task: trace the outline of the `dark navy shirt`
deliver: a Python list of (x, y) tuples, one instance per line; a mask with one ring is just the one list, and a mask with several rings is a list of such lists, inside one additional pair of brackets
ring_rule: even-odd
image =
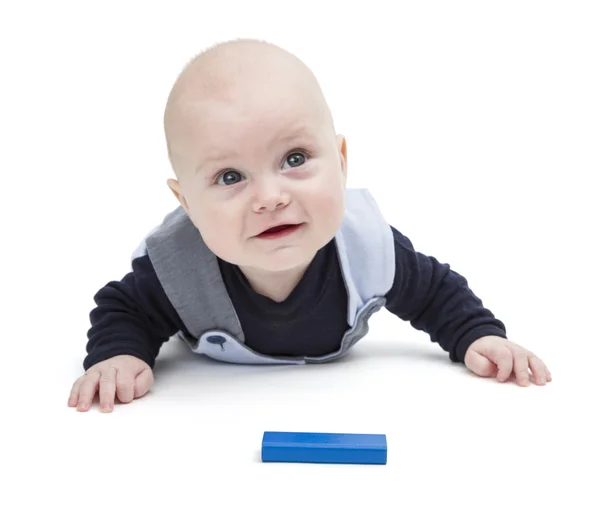
[[(276, 302), (253, 291), (239, 267), (219, 259), (219, 265), (224, 282), (244, 332), (246, 345), (260, 354), (283, 356), (321, 356), (338, 350), (344, 333), (348, 330), (347, 315), (347, 294), (334, 240), (320, 250), (291, 294), (282, 302)], [(393, 284), (386, 296), (386, 309), (419, 330), (426, 332), (432, 341), (438, 343), (453, 362), (463, 362), (467, 347), (484, 334), (506, 337), (506, 328), (471, 290), (465, 278), (434, 258), (416, 251), (408, 238), (391, 226), (394, 240), (396, 269)], [(91, 327), (88, 332), (87, 354), (83, 364), (86, 370), (96, 363), (117, 355), (126, 354), (138, 357), (152, 367), (163, 343), (180, 331), (189, 333), (163, 290), (148, 255), (133, 260), (132, 269), (121, 281), (112, 281), (99, 290), (94, 299), (96, 306), (90, 313)]]

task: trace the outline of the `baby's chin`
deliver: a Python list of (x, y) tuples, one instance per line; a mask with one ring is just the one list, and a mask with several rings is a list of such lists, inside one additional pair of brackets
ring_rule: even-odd
[(283, 248), (270, 251), (267, 253), (258, 253), (254, 255), (250, 261), (247, 256), (245, 260), (239, 260), (238, 265), (268, 273), (281, 273), (306, 267), (314, 257), (317, 250), (292, 248)]

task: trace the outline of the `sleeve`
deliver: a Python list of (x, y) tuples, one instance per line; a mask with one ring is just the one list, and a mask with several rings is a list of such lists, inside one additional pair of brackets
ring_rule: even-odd
[(153, 368), (161, 346), (179, 331), (188, 332), (165, 293), (160, 283), (148, 255), (143, 255), (132, 261), (132, 270), (119, 281), (112, 281), (99, 290), (94, 297), (95, 306), (90, 315), (91, 326), (87, 332), (88, 342), (86, 348), (87, 355), (83, 363), (85, 371), (97, 363), (115, 356), (125, 354), (137, 357)]
[(453, 362), (463, 362), (467, 349), (476, 339), (490, 334), (506, 338), (506, 328), (469, 288), (467, 280), (447, 265), (439, 262), (436, 258), (425, 255), (415, 250), (410, 240), (396, 229), (391, 226), (394, 240), (396, 268), (394, 282), (387, 296), (386, 308), (401, 319), (410, 322), (411, 326), (428, 334), (432, 342), (436, 342), (446, 351)]

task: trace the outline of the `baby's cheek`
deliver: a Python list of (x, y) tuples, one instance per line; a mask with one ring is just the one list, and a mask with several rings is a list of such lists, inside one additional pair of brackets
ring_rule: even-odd
[(336, 220), (340, 217), (344, 210), (344, 194), (343, 189), (336, 185), (329, 184), (315, 194), (314, 199), (314, 209), (322, 216), (335, 219)]
[(206, 244), (212, 252), (225, 260), (232, 261), (236, 254), (236, 250), (239, 245), (240, 228), (238, 223), (226, 214), (214, 211), (204, 213), (199, 217), (198, 228)]
[(232, 244), (230, 235), (224, 231), (219, 231), (214, 228), (210, 228), (201, 233), (204, 241), (206, 245), (212, 253), (224, 260), (235, 263), (235, 246)]

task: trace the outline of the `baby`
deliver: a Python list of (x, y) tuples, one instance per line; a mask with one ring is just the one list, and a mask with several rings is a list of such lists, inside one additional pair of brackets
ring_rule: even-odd
[(464, 363), (472, 373), (505, 381), (513, 375), (521, 386), (530, 384), (530, 374), (538, 386), (552, 380), (546, 365), (534, 354), (507, 339), (505, 327), (469, 288), (465, 278), (434, 258), (415, 251), (409, 239), (385, 221), (367, 190), (346, 188), (347, 150), (344, 137), (335, 133), (332, 117), (316, 78), (298, 58), (273, 44), (252, 40), (236, 40), (215, 45), (192, 60), (177, 79), (167, 100), (164, 122), (168, 154), (176, 178), (167, 183), (181, 205), (144, 239), (132, 257), (132, 269), (122, 280), (108, 283), (95, 295), (83, 374), (73, 385), (67, 405), (87, 412), (98, 392), (101, 411), (111, 412), (117, 399), (125, 404), (147, 393), (154, 381), (152, 370), (162, 344), (176, 334), (187, 342), (193, 351), (221, 361), (248, 364), (291, 364), (324, 363), (344, 356), (368, 332), (369, 317), (383, 307), (417, 329), (425, 332), (447, 352), (451, 361)]

